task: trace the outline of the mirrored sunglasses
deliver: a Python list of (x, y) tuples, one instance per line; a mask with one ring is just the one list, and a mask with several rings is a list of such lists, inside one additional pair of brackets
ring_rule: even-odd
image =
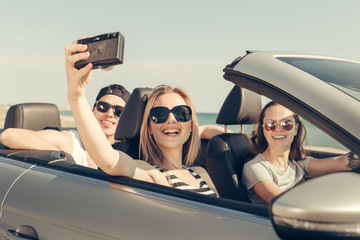
[(186, 105), (178, 105), (180, 106), (176, 106), (170, 110), (166, 107), (155, 107), (150, 110), (149, 118), (153, 123), (158, 124), (165, 123), (168, 119), (170, 112), (174, 114), (175, 119), (179, 122), (187, 122), (191, 119), (192, 115), (192, 111), (190, 107)]
[(116, 105), (112, 105), (108, 103), (100, 101), (97, 101), (96, 103), (96, 107), (99, 112), (103, 112), (103, 113), (108, 111), (110, 107), (111, 108), (112, 108), (115, 115), (119, 117), (120, 117), (123, 111), (124, 107), (122, 106)]
[[(284, 119), (286, 120), (282, 120), (279, 125), (282, 129), (286, 131), (290, 131), (293, 127), (294, 125), (293, 121), (292, 121), (288, 119)], [(267, 131), (275, 131), (276, 127), (279, 124), (276, 122), (271, 120), (266, 122), (263, 125)]]

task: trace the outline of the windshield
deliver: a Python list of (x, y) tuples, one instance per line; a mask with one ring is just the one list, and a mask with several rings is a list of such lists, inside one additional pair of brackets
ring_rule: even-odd
[(355, 62), (336, 60), (316, 58), (289, 57), (288, 57), (278, 57), (278, 59), (302, 70), (330, 84), (344, 92), (350, 95), (360, 101), (360, 64)]

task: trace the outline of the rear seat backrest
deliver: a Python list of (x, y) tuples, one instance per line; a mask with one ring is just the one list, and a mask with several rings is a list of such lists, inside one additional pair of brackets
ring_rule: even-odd
[[(242, 133), (223, 133), (214, 137), (209, 141), (206, 154), (206, 168), (217, 189), (220, 197), (249, 202), (246, 192), (246, 189), (242, 186), (241, 181), (242, 171), (244, 163), (250, 158), (253, 157), (252, 144), (247, 135)], [(216, 121), (219, 124), (229, 125), (242, 124), (254, 124), (256, 121), (261, 111), (261, 97), (257, 94), (245, 89), (234, 86), (223, 104)]]
[(151, 88), (135, 88), (131, 94), (126, 104), (123, 112), (120, 118), (115, 134), (115, 139), (120, 141), (116, 144), (112, 146), (116, 149), (122, 151), (126, 153), (130, 156), (135, 159), (139, 159), (139, 149), (140, 131), (143, 118), (144, 111), (147, 103), (147, 97), (151, 90)]
[(12, 105), (7, 112), (5, 120), (4, 129), (11, 128), (22, 128), (32, 130), (41, 130), (46, 128), (61, 129), (61, 124), (59, 111), (57, 106), (53, 104), (47, 103), (24, 103), (20, 104)]

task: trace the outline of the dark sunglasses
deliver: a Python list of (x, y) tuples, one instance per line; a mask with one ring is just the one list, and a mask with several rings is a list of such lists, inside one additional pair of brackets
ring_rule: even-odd
[[(286, 120), (282, 120), (279, 125), (280, 125), (281, 128), (286, 131), (290, 131), (293, 127), (294, 125), (293, 121), (292, 121), (288, 119), (284, 119)], [(276, 127), (279, 124), (276, 122), (271, 120), (266, 122), (263, 125), (267, 131), (275, 131)]]
[(112, 108), (115, 115), (119, 117), (120, 117), (123, 111), (124, 107), (122, 106), (116, 105), (114, 106), (108, 103), (100, 101), (97, 101), (96, 103), (96, 107), (99, 112), (103, 112), (103, 113), (108, 111), (110, 107), (111, 108)]
[(187, 122), (191, 119), (192, 115), (192, 112), (190, 107), (185, 105), (178, 105), (180, 106), (176, 106), (170, 110), (166, 107), (155, 107), (150, 110), (149, 118), (153, 123), (158, 124), (165, 123), (168, 119), (170, 112), (174, 114), (175, 119), (179, 122)]

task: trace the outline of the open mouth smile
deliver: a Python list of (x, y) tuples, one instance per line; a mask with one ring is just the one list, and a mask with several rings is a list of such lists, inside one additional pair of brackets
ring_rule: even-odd
[(178, 129), (166, 129), (162, 131), (163, 133), (167, 135), (171, 135), (175, 136), (179, 134), (181, 131)]
[(285, 139), (287, 137), (285, 136), (274, 136), (271, 138), (276, 139)]
[(115, 123), (109, 121), (103, 120), (101, 120), (101, 123), (106, 126), (111, 126), (115, 124)]

